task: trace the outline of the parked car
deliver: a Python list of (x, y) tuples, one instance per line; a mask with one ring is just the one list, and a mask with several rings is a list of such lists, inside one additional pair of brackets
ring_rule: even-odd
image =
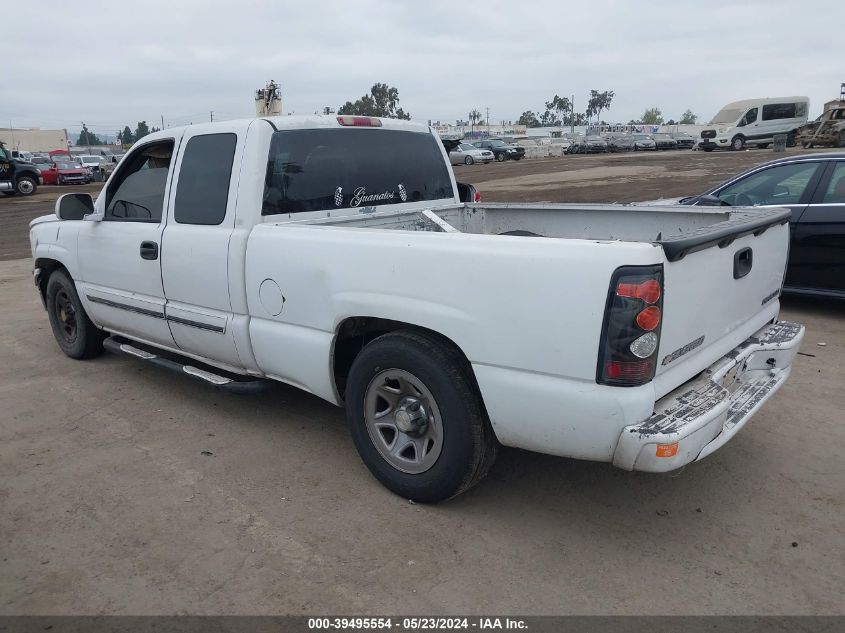
[(90, 183), (93, 179), (92, 173), (88, 168), (83, 167), (69, 159), (59, 158), (51, 161), (46, 169), (41, 168), (44, 184), (53, 184), (57, 185), (72, 184), (85, 184)]
[(449, 157), (452, 165), (462, 164), (471, 165), (477, 162), (489, 163), (494, 160), (494, 155), (491, 150), (480, 149), (468, 143), (460, 143), (453, 149), (449, 151)]
[(617, 205), (462, 204), (444, 148), (426, 125), (360, 116), (290, 116), (190, 125), (149, 134), (134, 145), (95, 202), (88, 193), (65, 194), (56, 202), (56, 213), (31, 222), (34, 279), (59, 348), (71, 358), (90, 358), (107, 348), (228, 390), (256, 390), (261, 379), (288, 382), (345, 409), (353, 440), (364, 463), (379, 481), (406, 499), (429, 502), (450, 498), (483, 479), (501, 444), (552, 454), (608, 462), (627, 470), (665, 472), (704, 458), (730, 440), (787, 379), (804, 331), (801, 325), (777, 320), (788, 233), (788, 210), (776, 209), (687, 210)]
[(614, 152), (634, 151), (634, 138), (630, 135), (612, 135), (606, 138), (608, 151)]
[(492, 152), (495, 158), (499, 163), (509, 159), (516, 160), (522, 159), (525, 155), (525, 148), (508, 144), (500, 140), (484, 140), (473, 143), (474, 146), (481, 149), (486, 149)]
[(656, 143), (651, 135), (639, 133), (633, 134), (634, 146), (635, 151), (648, 151), (657, 149)]
[(676, 133), (671, 133), (671, 137), (676, 141), (678, 149), (692, 149), (696, 143), (696, 139), (692, 136), (688, 134), (681, 132), (674, 132)]
[(678, 149), (678, 142), (669, 134), (665, 133), (653, 133), (651, 136), (655, 143), (658, 150), (663, 150)]
[(73, 161), (82, 167), (89, 169), (92, 173), (94, 180), (100, 181), (105, 180), (107, 176), (113, 169), (113, 164), (108, 163), (104, 156), (90, 155), (76, 155)]
[(12, 157), (10, 150), (6, 149), (4, 145), (0, 142), (0, 192), (8, 196), (20, 195), (27, 196), (34, 194), (37, 190), (38, 185), (42, 184), (43, 180), (39, 169), (32, 163)]
[(845, 153), (837, 152), (783, 157), (753, 168), (739, 174), (697, 196), (660, 200), (642, 203), (646, 205), (678, 204), (683, 205), (785, 207), (791, 211), (789, 260), (784, 287), (784, 292), (845, 298)]
[(566, 153), (571, 154), (603, 153), (608, 151), (608, 145), (605, 140), (598, 136), (588, 136), (584, 137), (579, 137), (574, 140), (572, 145), (567, 149)]

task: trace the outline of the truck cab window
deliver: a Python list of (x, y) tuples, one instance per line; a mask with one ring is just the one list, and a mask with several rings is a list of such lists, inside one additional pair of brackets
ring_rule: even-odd
[(151, 143), (136, 151), (122, 164), (116, 176), (110, 184), (106, 192), (107, 199), (104, 220), (159, 223), (162, 217), (167, 177), (170, 169), (173, 150), (173, 140)]
[(232, 133), (197, 135), (189, 140), (179, 170), (174, 212), (176, 223), (204, 225), (218, 225), (222, 223), (226, 214), (230, 182), (237, 137)]

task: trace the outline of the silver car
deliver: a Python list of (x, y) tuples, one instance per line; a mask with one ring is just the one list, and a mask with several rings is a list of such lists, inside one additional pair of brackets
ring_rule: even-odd
[(490, 150), (480, 149), (470, 144), (464, 143), (460, 143), (453, 150), (449, 151), (449, 157), (451, 165), (458, 165), (460, 164), (471, 165), (478, 162), (488, 163), (494, 160), (494, 155)]
[(632, 135), (634, 140), (634, 151), (647, 150), (657, 150), (657, 144), (651, 135), (638, 133)]

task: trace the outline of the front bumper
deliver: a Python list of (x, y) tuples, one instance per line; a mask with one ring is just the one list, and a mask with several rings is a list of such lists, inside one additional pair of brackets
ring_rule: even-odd
[(656, 402), (653, 415), (641, 423), (623, 428), (613, 456), (613, 465), (628, 470), (663, 472), (673, 470), (711, 454), (732, 438), (761, 406), (779, 389), (788, 377), (804, 333), (804, 327), (796, 323), (782, 321), (766, 326), (699, 375)]
[(715, 138), (713, 139), (702, 139), (699, 144), (699, 148), (724, 148), (726, 149), (730, 147), (730, 139), (724, 138)]

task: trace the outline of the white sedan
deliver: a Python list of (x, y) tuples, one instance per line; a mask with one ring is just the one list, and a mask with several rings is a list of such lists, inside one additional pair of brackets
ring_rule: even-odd
[(462, 143), (449, 152), (450, 161), (452, 165), (464, 164), (471, 165), (477, 162), (489, 163), (494, 160), (494, 156), (491, 151), (477, 148), (470, 144)]

